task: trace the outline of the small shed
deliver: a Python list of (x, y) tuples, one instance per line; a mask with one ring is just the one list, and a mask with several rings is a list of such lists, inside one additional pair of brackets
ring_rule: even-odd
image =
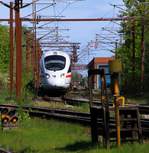
[[(106, 74), (109, 74), (109, 61), (113, 60), (113, 57), (97, 57), (95, 58), (94, 58), (90, 61), (88, 65), (88, 69), (104, 69)], [(96, 75), (94, 76), (92, 76), (91, 81), (92, 79), (92, 84), (94, 89), (100, 89), (101, 87), (100, 76)], [(106, 75), (106, 79), (107, 87), (110, 87), (111, 79), (110, 80), (110, 75)]]

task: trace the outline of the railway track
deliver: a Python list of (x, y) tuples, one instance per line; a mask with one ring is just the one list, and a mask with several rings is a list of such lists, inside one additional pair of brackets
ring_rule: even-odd
[[(27, 112), (32, 116), (43, 117), (48, 119), (51, 118), (63, 119), (64, 120), (76, 122), (84, 124), (89, 124), (90, 122), (90, 114), (88, 113), (83, 113), (79, 112), (71, 111), (64, 109), (52, 109), (41, 107), (37, 107), (23, 106), (22, 109)], [(10, 108), (19, 109), (19, 106), (13, 105), (0, 105), (0, 109), (5, 107)]]
[[(75, 123), (78, 123), (83, 125), (90, 126), (91, 122), (91, 120), (90, 113), (85, 113), (72, 111), (64, 109), (53, 109), (37, 107), (24, 106), (22, 107), (23, 111), (24, 111), (29, 113), (31, 117), (37, 117), (49, 119), (54, 118), (54, 119), (58, 119), (64, 121)], [(145, 138), (149, 138), (149, 118), (145, 118), (144, 117), (143, 115), (145, 114), (149, 116), (149, 106), (141, 105), (138, 106), (141, 114), (141, 117), (143, 116), (143, 118), (141, 118), (141, 123), (142, 127), (143, 137)], [(0, 109), (5, 108), (11, 108), (18, 109), (21, 107), (14, 105), (0, 105)], [(115, 127), (115, 122), (114, 118), (111, 117), (110, 120), (110, 129), (116, 128)], [(98, 120), (98, 125), (102, 127), (103, 122), (101, 121), (103, 120)]]
[[(64, 97), (63, 100), (67, 103), (72, 104), (76, 104), (80, 105), (79, 104), (83, 103), (86, 104), (84, 103), (89, 104), (90, 103), (89, 99), (85, 98), (76, 98), (68, 97)], [(97, 100), (93, 100), (93, 104), (97, 106), (101, 106), (102, 104), (99, 100), (95, 99)]]
[[(89, 99), (80, 97), (81, 98), (71, 97), (53, 97), (46, 96), (42, 97), (42, 101), (43, 100), (50, 102), (60, 102), (69, 104), (78, 105), (83, 103), (84, 104), (89, 104), (90, 100), (89, 102)], [(102, 105), (100, 101), (100, 100), (97, 99), (93, 101), (93, 104), (99, 106), (101, 106)], [(41, 101), (41, 99), (37, 99), (37, 101)]]

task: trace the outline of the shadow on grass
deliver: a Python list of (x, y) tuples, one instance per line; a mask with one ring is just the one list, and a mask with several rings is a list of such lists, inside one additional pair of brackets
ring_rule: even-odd
[(87, 151), (95, 147), (97, 145), (94, 145), (90, 142), (84, 141), (80, 141), (82, 142), (77, 142), (73, 144), (68, 145), (62, 148), (56, 148), (57, 151), (64, 152), (74, 152), (84, 150), (82, 151)]

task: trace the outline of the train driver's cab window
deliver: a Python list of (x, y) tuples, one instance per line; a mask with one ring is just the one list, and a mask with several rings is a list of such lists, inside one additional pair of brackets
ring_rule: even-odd
[(65, 68), (66, 62), (66, 58), (62, 56), (56, 55), (53, 55), (45, 57), (44, 63), (45, 61), (45, 67), (47, 70), (56, 71), (63, 70)]

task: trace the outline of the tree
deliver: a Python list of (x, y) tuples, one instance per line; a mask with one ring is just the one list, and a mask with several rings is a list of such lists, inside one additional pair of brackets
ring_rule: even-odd
[[(148, 25), (149, 19), (148, 21), (149, 16), (148, 13), (149, 5), (145, 5), (149, 0), (144, 1), (140, 0), (123, 0), (126, 7), (126, 12), (121, 13), (121, 16), (127, 16), (134, 17), (135, 24), (131, 21), (133, 20), (123, 21), (121, 24), (121, 31), (119, 31), (124, 33), (123, 40), (124, 38), (124, 43), (122, 44), (118, 50), (118, 56), (122, 59), (124, 66), (124, 78), (125, 82), (127, 81), (129, 86), (128, 87), (130, 90), (130, 87), (134, 81), (134, 80), (131, 79), (133, 74), (132, 67), (132, 61), (133, 47), (133, 43), (134, 43), (135, 50), (134, 48), (135, 53), (135, 71), (134, 71), (136, 79), (136, 82), (132, 89), (134, 90), (134, 87), (137, 88), (139, 93), (143, 86), (148, 87), (148, 84), (143, 80), (149, 79), (149, 65), (148, 67), (149, 54), (144, 54), (148, 52), (147, 48), (149, 47), (149, 29), (146, 28), (147, 23)], [(136, 89), (135, 88), (135, 91), (136, 93)]]

